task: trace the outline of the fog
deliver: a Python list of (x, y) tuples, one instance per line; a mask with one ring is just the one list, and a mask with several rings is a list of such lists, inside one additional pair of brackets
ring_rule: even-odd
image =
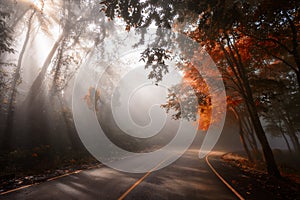
[[(76, 116), (82, 121), (89, 120), (84, 113), (92, 112), (105, 133), (106, 137), (120, 148), (134, 152), (151, 152), (159, 149), (166, 145), (175, 138), (180, 129), (183, 119), (173, 120), (175, 112), (171, 109), (169, 113), (160, 105), (167, 103), (168, 92), (174, 85), (182, 84), (183, 74), (174, 61), (166, 64), (170, 67), (159, 83), (149, 76), (151, 68), (145, 69), (145, 62), (140, 58), (143, 51), (153, 43), (164, 44), (155, 37), (158, 31), (151, 33), (151, 28), (148, 33), (130, 31), (125, 28), (125, 22), (118, 18), (113, 21), (105, 16), (101, 10), (103, 6), (96, 1), (73, 1), (51, 0), (41, 5), (40, 1), (20, 0), (14, 1), (6, 0), (0, 3), (5, 5), (11, 16), (7, 21), (12, 30), (13, 44), (14, 53), (4, 52), (1, 56), (1, 73), (5, 74), (4, 86), (1, 90), (1, 120), (0, 124), (2, 147), (11, 151), (18, 149), (32, 149), (45, 146), (49, 147), (55, 152), (62, 152), (79, 149), (85, 151), (86, 147), (79, 132), (74, 115), (74, 107), (77, 112)], [(215, 149), (226, 151), (239, 151), (243, 149), (240, 140), (238, 123), (233, 114), (227, 110), (226, 123)], [(272, 148), (287, 149), (286, 145), (280, 136), (276, 137), (268, 135)], [(172, 34), (165, 36), (162, 30), (161, 36), (170, 47), (176, 44)], [(190, 131), (198, 128), (194, 121), (185, 120), (189, 127), (185, 129), (187, 137)], [(206, 131), (196, 130), (196, 137), (201, 144), (206, 135)], [(83, 130), (87, 132), (91, 127), (86, 126)]]

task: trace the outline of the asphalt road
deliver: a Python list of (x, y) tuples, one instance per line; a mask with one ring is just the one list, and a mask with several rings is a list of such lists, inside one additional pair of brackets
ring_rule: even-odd
[(120, 197), (127, 199), (140, 199), (144, 200), (151, 199), (170, 199), (174, 200), (179, 199), (236, 199), (235, 195), (218, 179), (208, 166), (204, 159), (200, 160), (197, 156), (197, 150), (189, 150), (180, 158), (171, 165), (160, 170), (151, 172), (144, 174), (133, 174), (120, 172), (104, 166), (100, 168), (82, 171), (76, 174), (73, 174), (33, 186), (7, 194), (0, 196), (0, 199), (32, 199), (36, 200), (41, 199), (62, 199), (66, 200), (71, 199), (120, 199)]

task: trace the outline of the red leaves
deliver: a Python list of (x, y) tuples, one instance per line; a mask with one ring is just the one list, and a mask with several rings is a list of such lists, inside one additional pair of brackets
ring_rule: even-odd
[(227, 104), (234, 107), (239, 105), (245, 101), (243, 99), (238, 97), (236, 98), (230, 97), (232, 96), (227, 96)]
[(131, 28), (130, 25), (127, 25), (125, 29), (125, 31), (129, 32)]
[(200, 115), (198, 129), (201, 130), (207, 130), (212, 122), (218, 120), (214, 119), (212, 121), (211, 116), (212, 106), (210, 102), (209, 88), (205, 81), (199, 73), (197, 69), (190, 63), (186, 63), (183, 69), (184, 71), (184, 84), (190, 86), (194, 89), (195, 93), (200, 95), (198, 102), (199, 103), (198, 112), (199, 117)]
[(38, 157), (38, 154), (37, 153), (33, 153), (32, 156), (33, 157)]

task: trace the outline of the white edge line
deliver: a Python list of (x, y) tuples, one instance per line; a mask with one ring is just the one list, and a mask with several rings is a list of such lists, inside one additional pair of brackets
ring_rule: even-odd
[(219, 174), (209, 161), (208, 159), (209, 155), (208, 154), (205, 158), (206, 162), (210, 168), (214, 173), (228, 188), (241, 200), (245, 200), (245, 198), (240, 195), (225, 179)]

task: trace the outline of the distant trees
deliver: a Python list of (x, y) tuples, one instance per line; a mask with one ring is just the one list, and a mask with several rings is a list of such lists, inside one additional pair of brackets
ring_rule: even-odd
[[(299, 123), (299, 108), (300, 95), (297, 89), (289, 88), (289, 84), (285, 83), (279, 82), (273, 80), (264, 83), (265, 85), (264, 90), (259, 97), (260, 97), (258, 108), (259, 108), (260, 114), (267, 124), (266, 127), (267, 131), (271, 133), (274, 136), (282, 136), (286, 143), (288, 148), (292, 151), (292, 146), (295, 152), (299, 153), (299, 142), (298, 135), (300, 130)], [(293, 144), (290, 147), (290, 141)], [(269, 87), (273, 85), (272, 89)], [(255, 87), (259, 89), (259, 86)]]
[[(12, 81), (10, 76), (8, 74), (8, 70), (4, 69), (10, 67), (14, 67), (14, 64), (8, 62), (4, 62), (3, 60), (4, 54), (14, 53), (14, 50), (12, 45), (13, 41), (12, 36), (13, 32), (8, 23), (10, 16), (10, 10), (2, 10), (2, 8), (7, 7), (7, 5), (5, 1), (1, 1), (0, 4), (1, 7), (0, 12), (0, 90), (4, 93), (0, 95), (0, 98), (1, 104), (0, 108), (2, 112), (6, 109), (2, 105), (2, 104), (7, 102), (6, 97), (5, 91), (9, 91), (11, 82)], [(1, 141), (1, 146), (5, 144), (4, 140), (5, 136), (1, 136), (3, 137), (0, 137)], [(10, 101), (9, 104), (13, 104)]]
[[(256, 136), (262, 146), (263, 154), (267, 164), (268, 172), (276, 177), (280, 177), (273, 155), (260, 119), (261, 116), (272, 115), (271, 110), (278, 107), (278, 102), (271, 101), (265, 90), (271, 90), (275, 93), (276, 84), (268, 84), (268, 87), (256, 84), (275, 81), (279, 85), (284, 82), (284, 93), (299, 94), (299, 37), (299, 2), (294, 0), (277, 2), (272, 2), (268, 0), (238, 1), (189, 1), (191, 0), (166, 2), (148, 0), (143, 2), (111, 1), (105, 1), (106, 9), (106, 15), (111, 18), (122, 17), (129, 27), (146, 27), (153, 22), (159, 27), (168, 28), (172, 27), (186, 34), (204, 46), (207, 51), (213, 58), (222, 72), (231, 99), (235, 102), (242, 100), (238, 105), (230, 105), (241, 108), (234, 110), (241, 115), (240, 120), (247, 119), (243, 124), (242, 130), (250, 136), (248, 144), (257, 150)], [(280, 116), (281, 126), (285, 123), (286, 130), (292, 127), (298, 127), (297, 122), (291, 122), (299, 115), (292, 116)], [(177, 108), (173, 97), (169, 95), (169, 103), (163, 106), (170, 108)], [(291, 139), (297, 148), (297, 137), (298, 129), (288, 131), (293, 133)], [(299, 99), (291, 97), (295, 106), (289, 105), (299, 111)], [(270, 70), (276, 71), (277, 75), (275, 79), (267, 76)], [(284, 107), (282, 114), (286, 115), (292, 113), (287, 111), (288, 107)], [(281, 68), (274, 68), (273, 63), (279, 64)], [(262, 104), (265, 104), (265, 111), (260, 110)], [(200, 87), (202, 81), (198, 81)], [(126, 30), (131, 29), (126, 26)], [(271, 104), (266, 104), (267, 100)]]
[[(2, 0), (0, 4), (0, 62), (1, 116), (5, 121), (0, 128), (6, 127), (4, 133), (1, 133), (2, 148), (9, 149), (17, 108), (26, 114), (28, 126), (37, 126), (41, 129), (47, 129), (43, 121), (55, 118), (65, 122), (70, 138), (74, 137), (70, 111), (64, 95), (79, 67), (95, 47), (105, 49), (101, 46), (110, 30), (101, 11), (102, 10), (108, 19), (122, 18), (125, 24), (124, 32), (136, 28), (147, 28), (152, 24), (164, 28), (172, 28), (186, 35), (202, 45), (214, 60), (223, 76), (228, 96), (228, 106), (235, 114), (240, 126), (240, 135), (250, 159), (255, 160), (260, 159), (258, 139), (270, 174), (280, 177), (270, 146), (267, 140), (265, 132), (272, 132), (283, 137), (289, 149), (300, 152), (300, 148), (298, 136), (300, 131), (299, 119), (300, 103), (300, 53), (299, 46), (300, 36), (299, 29), (300, 25), (299, 2), (295, 0), (273, 2), (269, 0), (230, 0), (226, 1), (214, 0), (204, 0), (200, 1), (188, 0), (159, 1), (155, 0), (122, 0), (92, 1), (87, 0), (77, 1), (14, 1)], [(191, 86), (197, 96), (199, 107), (189, 109), (189, 113), (175, 113), (174, 118), (184, 117), (193, 120), (199, 114), (202, 119), (199, 128), (205, 129), (212, 123), (217, 123), (217, 119), (211, 119), (211, 104), (206, 83), (189, 62), (184, 62), (178, 65), (184, 74), (184, 83), (171, 88), (168, 100), (163, 107), (169, 110), (180, 111), (177, 94), (180, 89), (183, 98), (191, 92), (187, 86)], [(31, 59), (26, 56), (32, 49), (34, 38), (42, 32), (53, 41), (40, 67), (33, 65), (38, 71), (28, 84), (29, 88), (20, 99), (19, 84), (23, 82), (22, 72), (25, 63)], [(165, 61), (171, 58), (167, 49), (173, 45), (169, 35), (156, 42), (164, 48), (149, 48), (142, 52), (141, 58), (152, 71), (149, 75), (156, 83), (162, 80), (164, 74), (169, 72)], [(42, 140), (41, 132), (31, 128), (28, 138)], [(54, 107), (48, 116), (40, 113), (47, 112), (47, 104)], [(56, 109), (65, 111), (60, 115), (54, 114)], [(53, 26), (57, 26), (59, 30), (53, 35)], [(187, 52), (190, 47), (180, 47), (183, 52)], [(9, 59), (13, 52), (16, 59)], [(262, 127), (262, 121), (266, 122), (266, 127)], [(20, 39), (17, 43), (13, 38)], [(141, 37), (143, 41), (143, 31)]]
[(32, 19), (35, 13), (33, 10), (29, 17), (25, 39), (23, 45), (19, 54), (19, 56), (15, 71), (12, 77), (11, 93), (10, 96), (8, 104), (7, 118), (6, 127), (4, 131), (4, 135), (2, 140), (2, 144), (1, 146), (5, 149), (9, 149), (11, 140), (14, 121), (15, 111), (15, 105), (17, 93), (17, 87), (19, 83), (21, 80), (21, 69), (25, 51), (26, 51), (29, 42), (31, 29), (32, 25)]
[[(7, 19), (11, 16), (10, 15), (9, 11), (6, 11), (1, 9), (0, 12), (0, 35), (1, 33), (0, 42), (0, 52), (1, 54), (5, 52), (13, 52), (12, 43), (12, 31), (7, 23)], [(6, 6), (5, 5), (4, 2), (1, 2), (0, 4), (1, 8)]]
[[(13, 42), (12, 34), (12, 30), (9, 25), (8, 23), (9, 17), (10, 19), (10, 14), (9, 10), (6, 10), (0, 9), (0, 68), (0, 90), (3, 91), (7, 86), (7, 82), (8, 80), (6, 79), (7, 75), (4, 69), (2, 68), (6, 65), (11, 65), (8, 63), (4, 63), (3, 60), (3, 54), (6, 53), (13, 53), (14, 51), (12, 44)], [(2, 8), (6, 6), (5, 2), (3, 1), (0, 2), (0, 7)]]
[[(94, 48), (100, 45), (108, 32), (105, 26), (105, 20), (104, 16), (100, 11), (101, 7), (97, 1), (62, 1), (58, 0), (50, 1), (10, 1), (6, 0), (1, 2), (1, 53), (1, 72), (0, 77), (2, 82), (6, 84), (6, 93), (1, 87), (1, 106), (5, 109), (1, 113), (1, 141), (0, 148), (9, 151), (14, 145), (15, 138), (19, 138), (17, 142), (31, 146), (63, 142), (63, 140), (54, 140), (54, 138), (63, 137), (68, 139), (69, 144), (73, 149), (82, 144), (76, 139), (77, 137), (69, 105), (70, 85), (77, 70)], [(45, 49), (45, 45), (50, 45), (47, 54), (42, 62), (41, 66), (37, 66), (36, 61), (41, 61), (40, 54), (30, 57), (31, 52), (38, 52)], [(24, 90), (24, 72), (28, 72), (29, 69), (37, 74), (32, 74), (32, 79), (26, 82), (26, 87)], [(13, 51), (11, 47), (16, 47), (15, 56), (7, 54)], [(45, 37), (45, 41), (41, 41), (37, 46), (37, 38)], [(66, 130), (65, 134), (55, 133)], [(20, 85), (22, 85), (22, 93), (20, 93)], [(12, 14), (9, 19), (7, 13)], [(11, 41), (14, 37), (16, 41)], [(2, 64), (2, 58), (5, 64)], [(30, 68), (25, 68), (29, 65)]]

